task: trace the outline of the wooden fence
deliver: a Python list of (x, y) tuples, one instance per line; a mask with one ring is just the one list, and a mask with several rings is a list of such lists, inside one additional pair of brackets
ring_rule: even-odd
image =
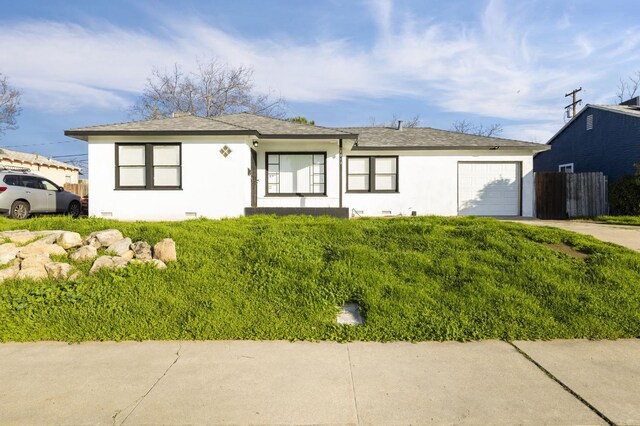
[(82, 181), (76, 184), (66, 183), (64, 184), (64, 188), (65, 190), (76, 194), (82, 197), (88, 195), (88, 182), (86, 181)]
[(600, 172), (575, 173), (537, 172), (535, 176), (536, 217), (543, 219), (563, 219), (579, 217), (592, 217), (609, 214), (607, 178)]

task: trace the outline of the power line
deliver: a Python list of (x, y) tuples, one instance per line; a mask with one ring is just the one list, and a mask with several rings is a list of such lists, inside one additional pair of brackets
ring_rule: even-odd
[(75, 143), (81, 143), (84, 141), (74, 140), (70, 140), (68, 141), (64, 141), (45, 143), (30, 144), (18, 145), (4, 145), (0, 147), (5, 148), (15, 148), (26, 147), (37, 146), (54, 145), (58, 144)]
[(88, 156), (88, 154), (70, 154), (72, 155), (67, 155), (51, 156), (51, 158), (57, 158), (74, 157), (79, 157)]

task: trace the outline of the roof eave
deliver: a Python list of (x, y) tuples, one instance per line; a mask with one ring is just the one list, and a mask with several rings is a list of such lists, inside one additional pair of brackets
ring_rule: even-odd
[(355, 145), (352, 150), (355, 151), (392, 151), (396, 150), (401, 151), (445, 151), (452, 150), (459, 151), (480, 150), (503, 151), (509, 150), (540, 152), (551, 149), (548, 145), (532, 146), (479, 146), (405, 146), (365, 146)]
[(169, 136), (182, 135), (199, 135), (222, 136), (227, 136), (258, 135), (258, 132), (249, 130), (226, 131), (204, 130), (75, 130), (65, 130), (64, 134), (67, 136), (86, 141), (88, 141), (88, 137), (93, 136), (161, 136), (165, 135)]
[(350, 134), (344, 133), (346, 134), (260, 134), (258, 135), (260, 139), (357, 139), (358, 135), (356, 134)]

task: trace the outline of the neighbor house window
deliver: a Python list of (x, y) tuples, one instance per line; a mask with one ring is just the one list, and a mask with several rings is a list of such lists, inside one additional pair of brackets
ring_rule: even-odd
[(568, 173), (573, 173), (574, 171), (574, 163), (566, 163), (568, 164), (563, 164), (559, 165), (558, 170), (559, 172)]
[(394, 156), (359, 156), (357, 157), (347, 157), (347, 192), (398, 192), (398, 157)]
[(65, 183), (71, 183), (71, 177), (70, 175), (66, 175), (65, 178)]
[(267, 195), (326, 195), (326, 153), (266, 153), (267, 183), (266, 188)]
[(116, 189), (179, 189), (181, 185), (181, 144), (158, 144), (148, 143), (146, 144), (116, 144)]

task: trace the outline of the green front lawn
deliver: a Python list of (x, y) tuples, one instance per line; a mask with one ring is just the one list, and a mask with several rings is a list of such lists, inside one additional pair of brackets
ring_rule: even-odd
[[(152, 243), (169, 236), (177, 242), (179, 260), (163, 271), (137, 265), (116, 271), (104, 271), (75, 283), (49, 281), (8, 281), (0, 284), (0, 341), (170, 339), (413, 340), (596, 338), (640, 337), (640, 254), (584, 236), (554, 229), (486, 219), (429, 217), (347, 220), (301, 217), (258, 217), (221, 220), (192, 220), (179, 223), (124, 223), (106, 220), (45, 217), (19, 222), (0, 218), (0, 229), (65, 229), (87, 234), (94, 230), (115, 227), (134, 240), (143, 239)], [(363, 308), (366, 325), (358, 328), (335, 325), (336, 306), (348, 301), (358, 301)], [(583, 259), (572, 256), (571, 249), (562, 243), (588, 255)]]

